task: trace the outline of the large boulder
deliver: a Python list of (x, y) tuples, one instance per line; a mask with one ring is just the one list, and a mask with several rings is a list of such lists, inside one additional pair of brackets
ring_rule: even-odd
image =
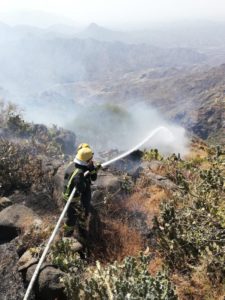
[[(65, 274), (60, 270), (51, 265), (43, 264), (40, 271), (38, 276), (34, 285), (34, 290), (36, 295), (36, 299), (43, 300), (62, 300), (66, 299), (66, 297), (64, 293), (64, 285), (61, 281), (61, 279)], [(37, 266), (37, 264), (33, 264), (35, 265), (30, 266), (27, 271), (25, 280), (29, 283), (35, 270)]]
[(21, 275), (18, 271), (18, 264), (17, 266), (18, 257), (16, 245), (15, 241), (10, 241), (12, 242), (2, 245), (0, 245), (0, 299), (3, 300), (22, 300), (25, 293), (22, 276)]
[(74, 133), (70, 131), (63, 130), (63, 132), (62, 132), (55, 138), (55, 142), (60, 145), (63, 152), (63, 153), (71, 155), (74, 154), (74, 153), (76, 149), (75, 145), (76, 141), (76, 137)]
[(115, 175), (109, 172), (105, 171), (100, 171), (98, 175), (98, 177), (95, 183), (94, 182), (95, 189), (99, 189), (109, 193), (116, 193), (121, 187), (122, 179), (119, 175)]
[(0, 212), (0, 243), (8, 242), (9, 241), (13, 239), (18, 235), (19, 235), (22, 230), (25, 231), (34, 226), (39, 227), (42, 223), (42, 222), (40, 218), (29, 208), (23, 205), (19, 204), (15, 204), (6, 208)]

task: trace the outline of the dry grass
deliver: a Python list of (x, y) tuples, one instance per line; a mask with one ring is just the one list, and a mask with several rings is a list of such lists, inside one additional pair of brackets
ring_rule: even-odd
[[(138, 212), (143, 213), (146, 218), (147, 225), (151, 228), (153, 217), (159, 214), (161, 202), (167, 200), (169, 192), (155, 185), (146, 185), (144, 188), (142, 182), (136, 185), (134, 193), (128, 197), (116, 203), (114, 201), (108, 209), (109, 210), (105, 217), (101, 217), (102, 227), (97, 241), (93, 241), (91, 248), (92, 257), (95, 261), (97, 259), (103, 262), (122, 261), (127, 256), (137, 256), (144, 248), (144, 242), (140, 232), (136, 229), (132, 228), (128, 220), (125, 216), (131, 214)], [(152, 270), (152, 273), (157, 272), (160, 268), (161, 264), (161, 260), (159, 259), (151, 263), (150, 269)]]
[(18, 252), (22, 255), (27, 249), (39, 247), (42, 243), (47, 241), (49, 238), (54, 228), (53, 225), (49, 225), (49, 220), (43, 220), (43, 222), (39, 225), (31, 225), (29, 229), (29, 231), (27, 227), (23, 229), (22, 234), (21, 241)]
[(153, 217), (158, 215), (160, 210), (160, 203), (168, 198), (168, 194), (169, 192), (162, 188), (155, 185), (154, 185), (143, 188), (136, 192), (127, 199), (125, 203), (123, 203), (124, 208), (129, 211), (136, 211), (144, 213), (146, 216), (148, 226), (152, 224), (152, 219)]
[[(139, 253), (142, 249), (142, 239), (139, 233), (135, 230), (131, 228), (125, 223), (121, 223), (115, 220), (112, 220), (110, 226), (112, 229), (114, 236), (113, 240), (114, 249), (117, 250), (117, 247), (120, 247), (119, 251), (114, 251), (112, 254), (118, 256), (114, 259), (119, 260), (119, 261), (123, 259), (127, 256), (134, 256), (139, 254)], [(111, 245), (108, 250), (111, 251)]]
[(180, 300), (224, 300), (225, 298), (225, 288), (222, 284), (219, 286), (214, 287), (209, 280), (205, 272), (199, 271), (193, 273), (191, 278), (183, 276), (179, 274), (174, 274), (171, 279), (172, 279), (173, 283), (175, 284), (177, 293)]
[(148, 268), (149, 273), (153, 276), (156, 276), (159, 271), (162, 270), (163, 265), (163, 261), (161, 257), (157, 256), (155, 258), (150, 261)]
[[(92, 250), (93, 254), (92, 255), (94, 259), (99, 259), (103, 262), (113, 261), (116, 260), (121, 261), (127, 256), (136, 256), (143, 250), (144, 242), (140, 233), (130, 225), (123, 213), (124, 212), (132, 213), (139, 212), (143, 213), (146, 217), (146, 221), (149, 228), (152, 224), (152, 220), (154, 216), (159, 214), (161, 202), (166, 200), (169, 192), (160, 187), (154, 185), (143, 188), (139, 185), (137, 186), (134, 194), (119, 203), (115, 206), (110, 207), (110, 212), (107, 217), (102, 218), (103, 225), (101, 231), (102, 231)], [(152, 271), (157, 266), (153, 267), (153, 263), (160, 265), (160, 259), (156, 262), (152, 263)], [(118, 218), (119, 214), (124, 217)]]
[(129, 227), (126, 221), (127, 220), (107, 219), (108, 220), (103, 220), (104, 224), (104, 228), (102, 229), (101, 238), (93, 250), (92, 256), (95, 260), (97, 259), (103, 262), (112, 262), (116, 260), (121, 261), (127, 256), (134, 256), (138, 255), (143, 248), (143, 241), (141, 235), (135, 230)]
[(202, 162), (200, 166), (198, 167), (203, 170), (207, 170), (211, 168), (212, 166), (213, 165), (209, 162), (207, 161), (203, 161), (205, 162)]
[(203, 142), (197, 141), (194, 142), (193, 141), (189, 152), (184, 158), (186, 160), (191, 160), (196, 158), (203, 159), (208, 157), (207, 145)]

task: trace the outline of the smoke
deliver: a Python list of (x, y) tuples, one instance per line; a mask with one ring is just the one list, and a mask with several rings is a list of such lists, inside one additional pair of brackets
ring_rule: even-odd
[(184, 128), (173, 124), (167, 121), (153, 108), (141, 102), (128, 105), (104, 104), (87, 105), (84, 107), (80, 107), (79, 111), (74, 119), (69, 121), (64, 124), (65, 127), (75, 132), (78, 142), (86, 142), (90, 144), (96, 152), (108, 151), (112, 149), (117, 149), (120, 151), (126, 151), (142, 141), (144, 139), (156, 128), (162, 126), (166, 127), (169, 130), (161, 130), (143, 147), (147, 149), (156, 148), (162, 153), (166, 155), (173, 153), (179, 153), (183, 155), (187, 153), (188, 149), (188, 140), (186, 136)]

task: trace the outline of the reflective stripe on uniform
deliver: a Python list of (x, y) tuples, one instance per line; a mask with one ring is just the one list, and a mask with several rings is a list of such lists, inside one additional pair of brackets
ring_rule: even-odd
[[(72, 181), (79, 171), (80, 170), (76, 168), (72, 174), (70, 178), (66, 187), (66, 190), (63, 194), (64, 201), (65, 200), (67, 201), (70, 195), (70, 186), (72, 182)], [(80, 197), (74, 197), (74, 199), (80, 199)]]

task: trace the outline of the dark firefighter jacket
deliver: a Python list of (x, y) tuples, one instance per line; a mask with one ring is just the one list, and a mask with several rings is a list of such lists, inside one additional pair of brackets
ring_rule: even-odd
[[(74, 201), (78, 201), (80, 200), (84, 207), (87, 209), (90, 204), (91, 198), (91, 181), (95, 181), (97, 178), (97, 173), (96, 169), (94, 165), (87, 167), (74, 163), (71, 163), (67, 168), (65, 172), (64, 179), (64, 189), (63, 198), (67, 201), (74, 187), (76, 187), (76, 192), (74, 196)], [(91, 172), (86, 176), (83, 175), (88, 171)]]

